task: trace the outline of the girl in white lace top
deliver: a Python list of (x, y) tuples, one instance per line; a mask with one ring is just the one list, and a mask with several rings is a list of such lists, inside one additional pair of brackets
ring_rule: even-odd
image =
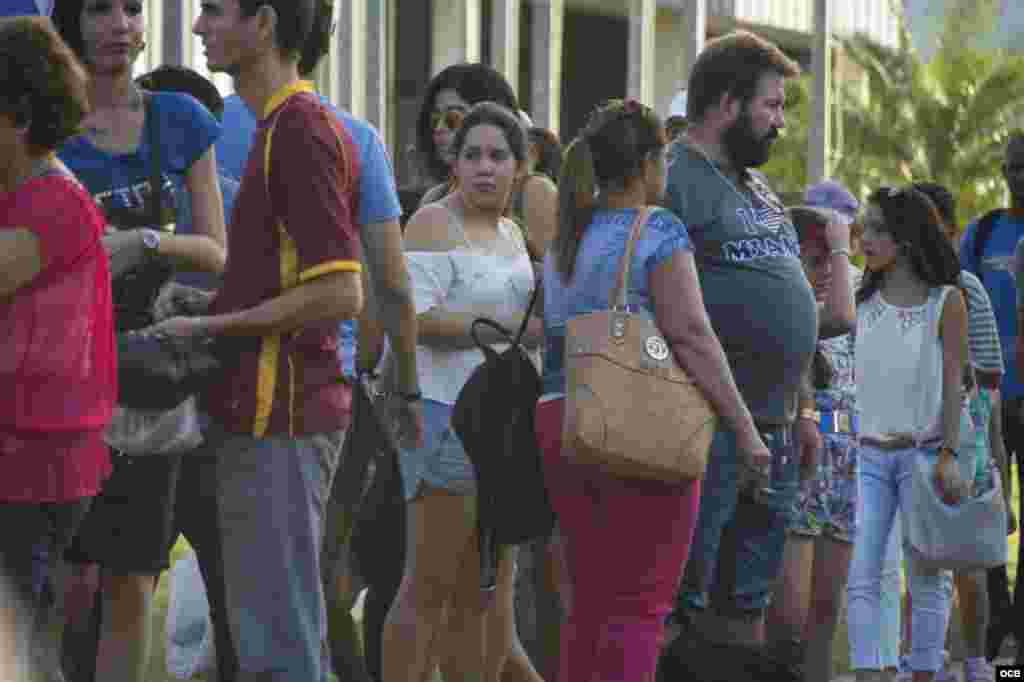
[[(928, 197), (909, 187), (901, 190), (882, 189), (871, 195), (865, 217), (864, 250), (867, 268), (858, 295), (855, 368), (860, 424), (861, 503), (849, 585), (848, 616), (852, 664), (859, 680), (872, 678), (879, 671), (880, 586), (883, 557), (892, 526), (906, 507), (912, 506), (910, 474), (918, 457), (937, 459), (940, 470), (957, 469), (954, 458), (958, 449), (963, 387), (962, 380), (967, 360), (967, 318), (965, 304), (958, 285), (960, 267), (954, 251), (942, 234), (938, 214)], [(915, 682), (929, 682), (943, 663), (943, 648), (952, 588), (950, 572), (927, 569), (911, 558), (908, 580), (912, 599), (913, 639), (910, 663)]]

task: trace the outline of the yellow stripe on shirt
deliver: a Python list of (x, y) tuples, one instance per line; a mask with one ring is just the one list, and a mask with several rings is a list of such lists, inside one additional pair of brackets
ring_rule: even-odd
[(362, 265), (360, 261), (346, 260), (336, 260), (320, 264), (304, 271), (299, 276), (299, 282), (304, 283), (319, 277), (335, 272), (347, 272), (362, 273)]

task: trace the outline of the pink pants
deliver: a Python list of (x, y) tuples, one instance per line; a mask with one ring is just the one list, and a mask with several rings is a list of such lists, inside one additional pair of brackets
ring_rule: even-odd
[(565, 400), (553, 400), (537, 405), (536, 429), (544, 460), (545, 480), (558, 518), (571, 588), (571, 608), (567, 624), (562, 629), (559, 682), (653, 682), (666, 616), (671, 611), (696, 524), (701, 489), (699, 480), (682, 485), (616, 479), (594, 467), (578, 463), (560, 449)]

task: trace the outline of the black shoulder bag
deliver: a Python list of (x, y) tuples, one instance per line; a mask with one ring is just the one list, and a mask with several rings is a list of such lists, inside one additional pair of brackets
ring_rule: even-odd
[[(543, 478), (541, 455), (535, 432), (535, 408), (542, 391), (541, 378), (521, 342), (540, 287), (536, 286), (516, 336), (492, 319), (476, 318), (471, 327), (471, 335), (485, 357), (484, 362), (476, 368), (460, 391), (453, 412), (451, 423), (474, 467), (477, 483), (477, 498), (482, 588), (490, 591), (496, 587), (498, 550), (500, 546), (521, 544), (534, 538), (549, 535), (554, 527), (555, 517)], [(481, 326), (491, 327), (508, 340), (509, 347), (500, 353), (481, 341), (478, 331)]]

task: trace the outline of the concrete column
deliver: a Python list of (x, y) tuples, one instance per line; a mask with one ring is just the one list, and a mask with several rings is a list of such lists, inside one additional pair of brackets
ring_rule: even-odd
[(659, 17), (657, 34), (655, 40), (656, 69), (654, 102), (658, 113), (664, 117), (673, 98), (679, 92), (687, 87), (690, 72), (697, 57), (703, 49), (706, 33), (706, 0), (687, 0), (681, 7), (663, 10), (663, 15)]
[(831, 0), (814, 0), (814, 29), (813, 36), (812, 69), (814, 74), (813, 97), (813, 114), (809, 139), (808, 160), (808, 180), (812, 183), (818, 182), (830, 176), (831, 168), (831, 83), (832, 77)]
[(511, 86), (514, 92), (518, 92), (519, 60), (519, 50), (520, 0), (493, 0), (492, 24), (490, 28), (491, 36), (492, 66), (504, 76)]
[(656, 0), (629, 0), (628, 5), (629, 34), (628, 45), (627, 96), (649, 105), (653, 105), (654, 92), (655, 60), (654, 44), (657, 4)]
[(560, 126), (560, 105), (561, 87), (564, 4), (563, 0), (532, 0), (531, 31), (532, 36), (531, 65), (532, 80), (531, 89), (532, 110), (530, 114), (536, 126), (548, 128), (557, 134)]
[(388, 0), (366, 0), (366, 60), (365, 95), (366, 101), (365, 118), (383, 133), (388, 124), (388, 97), (390, 89), (389, 24)]
[(331, 43), (331, 51), (320, 68), (323, 93), (336, 105), (359, 117), (365, 116), (367, 87), (367, 45), (368, 41), (367, 20), (367, 0), (337, 0), (335, 8), (337, 22), (335, 34)]
[[(146, 8), (151, 13), (158, 5), (162, 6), (162, 24), (163, 28), (161, 57), (163, 64), (182, 64), (186, 63), (185, 49), (190, 40), (192, 25), (185, 26), (183, 19), (183, 8), (184, 0), (164, 0), (164, 3), (152, 3)], [(174, 30), (176, 26), (179, 30)]]
[(448, 66), (461, 62), (480, 62), (480, 31), (481, 15), (480, 0), (433, 0), (433, 23), (432, 73), (436, 74)]

